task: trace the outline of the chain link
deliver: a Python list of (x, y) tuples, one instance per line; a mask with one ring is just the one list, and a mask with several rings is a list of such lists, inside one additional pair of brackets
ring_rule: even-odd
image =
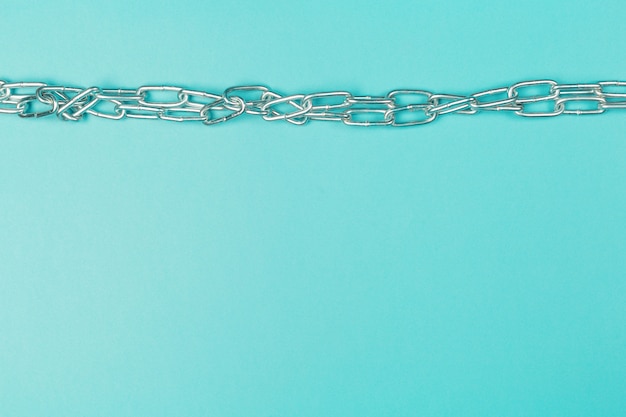
[(607, 81), (583, 84), (560, 84), (552, 80), (533, 80), (465, 95), (406, 89), (394, 90), (383, 96), (363, 96), (344, 91), (332, 91), (301, 94), (283, 95), (259, 85), (233, 86), (219, 94), (167, 85), (160, 86), (148, 85), (133, 89), (114, 89), (95, 87), (84, 88), (52, 85), (40, 82), (8, 82), (0, 80), (0, 114), (15, 114), (24, 118), (37, 118), (54, 115), (65, 121), (79, 121), (87, 115), (114, 120), (126, 118), (157, 119), (180, 122), (195, 121), (210, 125), (222, 123), (244, 114), (259, 115), (267, 121), (281, 120), (300, 125), (312, 120), (339, 121), (347, 125), (366, 126), (411, 126), (427, 124), (446, 114), (473, 114), (485, 111), (500, 111), (509, 112), (525, 117), (550, 117), (566, 114), (586, 115), (603, 113), (611, 109), (626, 109), (626, 81)]

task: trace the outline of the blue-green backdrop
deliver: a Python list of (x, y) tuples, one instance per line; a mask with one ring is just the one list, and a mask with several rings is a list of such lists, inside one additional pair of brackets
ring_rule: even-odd
[[(278, 417), (481, 416), (618, 417), (626, 413), (626, 137), (626, 114), (615, 111), (599, 116), (527, 120), (504, 114), (442, 117), (430, 126), (402, 129), (355, 128), (321, 121), (302, 127), (248, 116), (215, 128), (192, 123), (90, 120), (79, 123), (0, 116), (0, 417), (151, 416)], [(346, 89), (361, 94), (382, 94), (399, 87), (468, 93), (538, 77), (573, 83), (626, 78), (624, 1), (419, 1), (115, 2), (3, 2), (1, 7), (0, 78), (11, 81), (32, 80), (83, 86), (128, 86), (172, 84), (218, 92), (233, 84), (262, 83), (284, 93)]]

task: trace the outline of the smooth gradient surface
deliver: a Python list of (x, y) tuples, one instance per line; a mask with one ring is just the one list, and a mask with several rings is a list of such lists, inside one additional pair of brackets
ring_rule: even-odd
[[(611, 112), (598, 116), (527, 120), (504, 114), (443, 117), (430, 126), (402, 129), (359, 128), (320, 122), (301, 127), (249, 117), (216, 127), (168, 122), (88, 120), (77, 124), (0, 115), (0, 417), (146, 416), (279, 417), (481, 416), (618, 417), (626, 411), (626, 112)], [(0, 80), (36, 80), (80, 86), (135, 87), (146, 84), (172, 84), (218, 92), (234, 84), (261, 83), (285, 93), (347, 89), (359, 94), (383, 94), (398, 87), (469, 93), (534, 78), (553, 78), (563, 83), (626, 79), (625, 26), (626, 5), (623, 1), (425, 2), (289, 2), (117, 2), (3, 2)]]

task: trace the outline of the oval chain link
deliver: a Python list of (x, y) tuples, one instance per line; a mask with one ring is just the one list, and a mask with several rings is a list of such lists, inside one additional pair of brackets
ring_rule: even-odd
[(9, 82), (0, 80), (0, 114), (15, 114), (24, 118), (38, 118), (55, 115), (61, 120), (78, 121), (88, 114), (95, 117), (116, 120), (127, 118), (156, 119), (180, 122), (191, 121), (201, 122), (207, 125), (219, 124), (244, 114), (258, 115), (269, 121), (282, 120), (299, 126), (313, 120), (342, 122), (347, 125), (366, 126), (411, 126), (427, 124), (446, 114), (473, 114), (486, 111), (508, 112), (525, 117), (550, 117), (566, 114), (586, 115), (603, 113), (609, 109), (626, 109), (626, 81), (605, 81), (581, 84), (560, 84), (552, 80), (530, 80), (507, 86), (480, 91), (469, 95), (432, 92), (414, 89), (393, 90), (384, 96), (370, 96), (354, 95), (347, 91), (331, 91), (284, 95), (261, 85), (246, 85), (230, 87), (220, 94), (168, 85), (148, 85), (133, 89), (117, 89), (94, 87), (86, 88), (52, 85), (40, 82)]

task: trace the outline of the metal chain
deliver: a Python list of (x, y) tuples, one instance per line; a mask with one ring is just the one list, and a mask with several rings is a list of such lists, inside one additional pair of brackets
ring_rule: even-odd
[(117, 120), (125, 118), (158, 119), (173, 121), (195, 121), (210, 125), (226, 122), (245, 113), (259, 116), (268, 121), (281, 120), (300, 125), (312, 120), (341, 121), (347, 125), (366, 126), (411, 126), (431, 123), (440, 116), (453, 113), (470, 114), (486, 111), (498, 111), (511, 112), (523, 117), (549, 117), (564, 114), (599, 114), (611, 109), (626, 109), (626, 81), (607, 81), (585, 84), (560, 84), (551, 80), (536, 80), (520, 82), (510, 86), (481, 91), (470, 95), (438, 94), (423, 90), (404, 89), (391, 91), (384, 96), (359, 96), (346, 91), (335, 91), (306, 94), (283, 95), (259, 85), (233, 86), (218, 94), (172, 86), (144, 86), (134, 89), (111, 89), (96, 87), (84, 88), (50, 85), (40, 82), (8, 82), (0, 80), (0, 113), (15, 114), (24, 118), (37, 118), (54, 115), (63, 120), (77, 121), (88, 115)]

